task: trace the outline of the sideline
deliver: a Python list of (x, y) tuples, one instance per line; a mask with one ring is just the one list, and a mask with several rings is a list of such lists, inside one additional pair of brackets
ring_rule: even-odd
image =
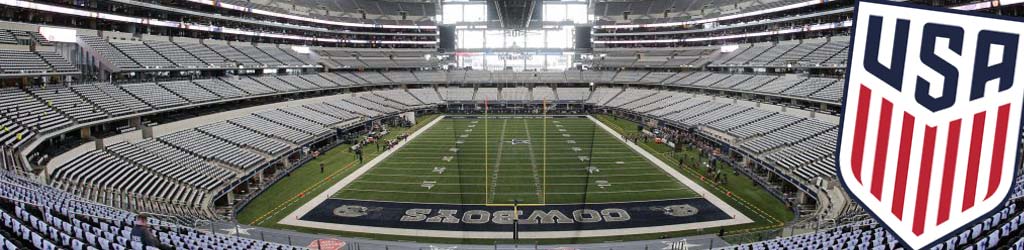
[(327, 200), (344, 188), (366, 173), (378, 164), (389, 157), (392, 153), (396, 152), (424, 132), (428, 130), (444, 119), (445, 115), (440, 115), (429, 123), (411, 134), (407, 139), (400, 142), (393, 148), (382, 153), (377, 156), (364, 165), (360, 167), (335, 184), (319, 194), (315, 197), (295, 210), (278, 223), (281, 224), (299, 226), (303, 226), (301, 222), (297, 219), (311, 210), (321, 203)]
[(692, 180), (686, 177), (674, 168), (665, 163), (659, 158), (653, 155), (649, 152), (643, 149), (638, 145), (625, 139), (618, 133), (602, 122), (589, 115), (587, 117), (607, 132), (612, 134), (614, 138), (627, 145), (634, 151), (650, 161), (674, 178), (698, 194), (702, 197), (721, 209), (728, 214), (733, 215), (735, 219), (739, 219), (745, 223), (750, 223), (754, 221), (731, 206), (727, 203)]

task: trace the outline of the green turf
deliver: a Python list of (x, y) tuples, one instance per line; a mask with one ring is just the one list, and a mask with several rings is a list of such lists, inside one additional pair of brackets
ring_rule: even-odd
[[(245, 224), (310, 233), (327, 234), (388, 240), (447, 243), (482, 244), (494, 244), (494, 240), (435, 238), (381, 235), (316, 229), (276, 224), (285, 216), (355, 170), (359, 165), (352, 154), (347, 152), (348, 145), (343, 145), (323, 154), (320, 159), (327, 162), (327, 174), (320, 174), (318, 166), (320, 161), (313, 161), (300, 167), (288, 177), (274, 184), (265, 192), (252, 201), (237, 217), (240, 223)], [(733, 235), (777, 229), (795, 217), (787, 207), (749, 179), (741, 175), (730, 175), (728, 184), (721, 185), (699, 180), (703, 173), (689, 168), (679, 168), (681, 172), (755, 221), (754, 223), (726, 227), (726, 235)], [(714, 233), (718, 233), (717, 227), (703, 230), (691, 230), (666, 233), (604, 237), (536, 240), (532, 242), (540, 244), (571, 243), (592, 243), (599, 242), (644, 240)], [(667, 163), (674, 165), (679, 157), (686, 156), (688, 165), (696, 164), (697, 154), (694, 150), (684, 147), (679, 153), (662, 144), (640, 143), (643, 149), (657, 156)], [(620, 133), (636, 133), (636, 123), (623, 119), (617, 119), (611, 116), (595, 115), (603, 123)], [(395, 136), (405, 131), (414, 131), (437, 116), (419, 117), (416, 127), (405, 129), (398, 128), (389, 137)], [(366, 148), (366, 159), (370, 159), (380, 153), (374, 148)], [(734, 173), (730, 167), (722, 166), (728, 173)], [(436, 146), (440, 151), (448, 147)], [(301, 193), (307, 194), (302, 197), (297, 196)], [(554, 142), (549, 142), (549, 146), (553, 146)], [(544, 144), (532, 144), (536, 147)], [(332, 179), (326, 180), (325, 175)]]
[[(753, 224), (738, 225), (726, 227), (727, 234), (734, 235), (780, 228), (795, 217), (794, 213), (783, 203), (746, 176), (737, 173), (732, 167), (725, 163), (721, 163), (717, 166), (729, 175), (728, 182), (724, 184), (717, 184), (710, 181), (710, 174), (693, 167), (676, 168), (682, 173), (722, 199), (755, 221)], [(680, 158), (684, 159), (684, 165), (693, 166), (709, 161), (701, 156), (695, 149), (684, 146), (678, 153), (672, 148), (665, 145), (652, 142), (639, 143), (641, 147), (655, 155), (667, 163), (678, 163)], [(620, 133), (636, 133), (637, 123), (607, 115), (595, 115), (596, 118)]]
[[(335, 196), (339, 198), (366, 200), (458, 204), (510, 204), (517, 200), (522, 204), (572, 204), (638, 201), (697, 197), (698, 195), (667, 175), (586, 118), (523, 118), (457, 119), (448, 118), (443, 120), (413, 140)], [(435, 184), (429, 188), (424, 186), (425, 182)], [(528, 139), (529, 143), (512, 143)], [(610, 186), (597, 184), (606, 181)]]
[[(318, 158), (307, 163), (272, 185), (262, 194), (253, 199), (236, 217), (240, 223), (245, 224), (274, 227), (275, 223), (359, 167), (360, 165), (355, 155), (348, 151), (349, 145), (341, 145), (324, 153)], [(393, 138), (407, 131), (413, 131), (438, 117), (437, 115), (429, 115), (418, 118), (417, 123), (413, 128), (392, 128), (392, 132), (386, 138)], [(364, 159), (368, 161), (380, 153), (376, 148), (365, 148), (364, 153)], [(324, 174), (320, 172), (319, 164), (324, 162), (325, 166)]]

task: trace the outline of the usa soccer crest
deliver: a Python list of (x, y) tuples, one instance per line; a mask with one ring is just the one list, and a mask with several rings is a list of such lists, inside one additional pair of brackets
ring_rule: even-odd
[(909, 247), (917, 249), (930, 247), (984, 218), (1002, 206), (1011, 190), (1018, 162), (1024, 94), (1024, 78), (1015, 76), (1022, 66), (1019, 46), (1024, 28), (1023, 20), (966, 12), (958, 12), (871, 0), (857, 3), (837, 154), (838, 177), (850, 194), (870, 213)]

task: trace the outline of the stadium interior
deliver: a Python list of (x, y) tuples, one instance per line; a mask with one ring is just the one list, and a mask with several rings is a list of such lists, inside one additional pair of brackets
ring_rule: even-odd
[[(855, 0), (849, 0), (267, 0), (107, 1), (0, 0), (0, 220), (0, 249), (746, 249), (899, 249), (898, 241), (848, 195), (837, 178), (835, 160)], [(518, 232), (461, 238), (428, 230), (410, 234), (303, 226), (322, 199), (385, 202), (393, 204), (505, 205), (520, 212), (519, 202), (547, 205), (647, 202), (674, 199), (705, 199), (716, 206), (692, 213), (722, 209), (723, 221), (750, 219), (730, 224), (639, 233), (627, 226), (614, 235), (520, 238)], [(1024, 193), (1020, 176), (1004, 209), (939, 244), (934, 249), (1023, 249), (1024, 213), (1016, 210)], [(1024, 16), (1024, 0), (909, 0), (914, 4), (1015, 16)], [(460, 181), (456, 184), (414, 177), (416, 165)], [(556, 174), (567, 164), (584, 164), (573, 173), (579, 180)], [(146, 224), (158, 245), (136, 235), (139, 224)], [(374, 212), (334, 209), (333, 214)], [(639, 224), (650, 222), (631, 210)], [(500, 182), (496, 164), (503, 163)], [(579, 181), (582, 191), (568, 187)], [(601, 214), (608, 223), (617, 217)]]

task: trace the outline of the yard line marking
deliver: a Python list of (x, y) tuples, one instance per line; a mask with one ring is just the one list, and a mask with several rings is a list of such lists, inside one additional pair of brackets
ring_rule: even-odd
[[(421, 167), (395, 167), (397, 166), (401, 166), (417, 164), (422, 164), (422, 162), (393, 162), (396, 164), (390, 165), (384, 165), (378, 170), (399, 171), (414, 171), (425, 170)], [(657, 170), (647, 166), (635, 166), (631, 167), (617, 167), (613, 169), (606, 169), (601, 171), (630, 170)], [(569, 172), (574, 173), (580, 171), (577, 169), (551, 169), (550, 172)], [(483, 172), (483, 169), (465, 169), (461, 172)], [(512, 170), (506, 169), (505, 172), (516, 172), (533, 171), (531, 170), (526, 170), (514, 169)], [(528, 164), (514, 164), (506, 163), (503, 165), (528, 166)], [(636, 162), (634, 163), (646, 164), (650, 164), (644, 160), (643, 162)], [(599, 163), (606, 163), (610, 164), (610, 162), (604, 162), (596, 161)]]
[[(507, 124), (508, 119), (503, 119), (502, 129), (499, 137), (498, 144), (497, 152), (495, 162), (493, 169), (493, 176), (491, 179), (492, 183), (490, 192), (491, 192), (489, 199), (493, 199), (498, 193), (497, 191), (498, 179), (499, 175), (498, 175), (501, 163), (502, 153), (504, 143), (504, 138), (506, 130)], [(492, 203), (488, 199), (485, 203)], [(485, 131), (486, 134), (490, 131)], [(489, 143), (490, 142), (484, 142)]]
[(530, 135), (530, 130), (526, 119), (522, 119), (525, 128), (527, 139), (531, 141), (531, 143), (527, 143), (527, 147), (529, 151), (529, 157), (531, 164), (531, 169), (533, 174), (534, 182), (536, 189), (536, 193), (538, 200), (543, 201), (544, 199), (542, 195), (542, 190), (543, 188), (541, 183), (542, 181), (538, 172), (536, 161), (534, 156), (534, 152), (532, 146), (532, 139)]
[[(438, 153), (436, 150), (432, 149), (433, 150), (407, 150), (400, 153), (399, 152), (399, 156), (405, 158), (410, 157), (414, 157), (435, 158)], [(595, 148), (595, 152), (604, 152), (609, 151), (612, 153), (617, 152), (617, 150), (621, 150), (621, 147), (607, 147), (603, 148)], [(562, 153), (556, 153), (553, 155), (576, 155), (572, 147), (562, 148)], [(474, 148), (465, 148), (466, 152), (470, 155), (475, 156), (483, 155), (483, 152), (470, 152)], [(518, 154), (524, 155), (528, 154), (526, 153), (505, 152), (506, 155), (514, 155)], [(581, 148), (581, 150), (590, 148), (579, 147)], [(638, 158), (640, 157), (630, 156), (634, 158)]]
[[(486, 173), (489, 173), (490, 169), (489, 162), (489, 142), (488, 144), (489, 138), (488, 115), (487, 111), (488, 111), (485, 104), (484, 117), (484, 166), (485, 172), (484, 176), (485, 180), (485, 184), (490, 182), (490, 176)], [(484, 203), (489, 203), (490, 197), (490, 187), (487, 185), (485, 185), (485, 196)]]
[[(298, 194), (303, 194), (308, 193), (312, 190), (318, 188), (330, 180), (332, 180), (336, 177), (352, 167), (355, 166), (356, 160), (352, 160), (340, 169), (334, 171), (326, 178), (322, 179), (316, 183), (307, 187), (297, 194), (291, 196), (291, 198), (267, 212), (258, 217), (249, 224), (254, 225), (263, 225), (268, 220), (292, 205), (300, 198)], [(408, 130), (418, 129), (422, 126), (415, 125)]]
[(440, 115), (427, 124), (419, 128), (414, 132), (405, 140), (398, 142), (398, 144), (390, 150), (382, 152), (365, 164), (349, 174), (345, 177), (298, 208), (278, 222), (278, 224), (300, 226), (306, 223), (298, 219), (300, 217), (308, 213), (318, 205), (322, 203), (366, 173), (392, 154), (400, 149), (424, 132), (443, 120), (444, 115)]
[[(629, 174), (607, 174), (601, 176), (603, 177), (632, 177), (655, 176), (664, 176), (664, 173), (633, 173)], [(423, 176), (419, 174), (385, 174), (369, 173), (364, 176), (394, 177), (419, 178)], [(579, 174), (577, 175), (554, 175), (550, 177), (555, 178), (564, 178), (587, 177), (593, 177), (589, 174)], [(460, 176), (448, 176), (439, 175), (431, 178), (460, 178)], [(522, 175), (516, 175), (510, 176), (506, 175), (506, 178), (519, 177), (529, 178), (532, 176)]]
[[(374, 184), (408, 185), (419, 185), (423, 182), (394, 181), (388, 181), (364, 180), (359, 183)], [(660, 180), (650, 181), (646, 180), (642, 181), (617, 182), (616, 184), (624, 185), (641, 184), (666, 183), (671, 184), (678, 184), (678, 181), (666, 179), (667, 180)], [(487, 185), (483, 183), (437, 183), (436, 186), (456, 186), (463, 185), (478, 186)], [(589, 183), (552, 183), (551, 186), (580, 186), (589, 185)], [(515, 183), (511, 184), (503, 184), (507, 186), (528, 186), (533, 185), (528, 183)], [(681, 187), (681, 185), (676, 185)]]
[[(677, 188), (645, 189), (639, 189), (619, 191), (598, 191), (576, 192), (553, 192), (548, 194), (555, 195), (571, 195), (594, 194), (620, 194), (635, 193), (658, 192), (674, 191), (687, 190), (681, 186)], [(349, 188), (345, 190), (360, 192), (379, 193), (410, 194), (419, 194), (442, 195), (463, 195), (470, 194), (481, 195), (484, 193), (456, 192), (444, 192), (422, 191), (410, 191), (388, 190), (364, 189)], [(528, 195), (533, 194), (528, 192), (512, 192), (503, 194), (507, 195)], [(496, 203), (489, 203), (485, 205), (499, 205)], [(389, 203), (394, 201), (385, 201)]]
[(621, 135), (610, 127), (592, 116), (588, 115), (587, 117), (600, 128), (625, 144), (626, 146), (650, 161), (674, 178), (713, 204), (724, 212), (734, 216), (733, 221), (741, 223), (750, 223), (754, 221), (724, 201), (719, 197), (706, 189), (694, 181), (686, 177), (681, 173), (635, 143), (622, 139)]

